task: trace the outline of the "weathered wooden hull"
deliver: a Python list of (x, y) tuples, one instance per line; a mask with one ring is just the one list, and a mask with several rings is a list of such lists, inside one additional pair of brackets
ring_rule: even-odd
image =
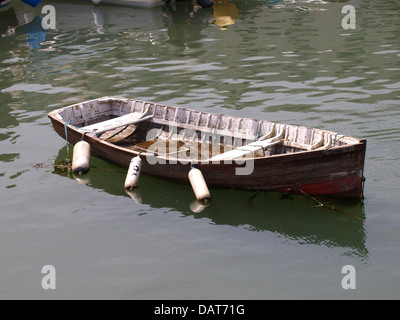
[[(312, 195), (332, 195), (361, 197), (363, 190), (363, 174), (366, 149), (366, 140), (362, 139), (357, 143), (344, 146), (337, 146), (327, 149), (282, 154), (251, 159), (254, 165), (252, 173), (248, 175), (239, 175), (235, 174), (237, 168), (244, 167), (247, 163), (239, 164), (234, 161), (230, 164), (222, 162), (217, 164), (210, 161), (201, 161), (195, 165), (201, 170), (208, 185), (248, 190), (274, 190), (284, 192), (304, 193)], [(142, 172), (147, 174), (185, 183), (189, 182), (188, 175), (191, 165), (167, 159), (164, 163), (153, 164), (158, 160), (153, 154), (142, 157)], [(122, 167), (128, 168), (132, 157), (138, 155), (136, 151), (112, 144), (91, 135), (85, 135), (84, 140), (90, 143), (93, 155), (104, 159)], [(63, 138), (74, 144), (82, 139), (82, 131), (75, 127), (67, 124), (63, 120), (56, 117), (54, 113), (50, 113), (49, 117), (56, 132)], [(67, 138), (64, 132), (67, 128)]]

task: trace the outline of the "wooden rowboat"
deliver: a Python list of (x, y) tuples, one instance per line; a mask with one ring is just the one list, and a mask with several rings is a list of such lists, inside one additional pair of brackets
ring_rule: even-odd
[(56, 132), (73, 145), (83, 139), (90, 144), (92, 154), (123, 167), (128, 168), (132, 158), (138, 156), (142, 159), (142, 173), (162, 177), (172, 180), (188, 183), (188, 173), (192, 165), (201, 171), (208, 185), (250, 190), (273, 190), (284, 192), (304, 193), (312, 195), (333, 194), (343, 196), (361, 197), (363, 188), (363, 173), (366, 148), (366, 140), (338, 134), (334, 132), (302, 126), (290, 125), (261, 120), (209, 113), (185, 108), (123, 98), (111, 97), (101, 98), (79, 103), (50, 112), (48, 115)]

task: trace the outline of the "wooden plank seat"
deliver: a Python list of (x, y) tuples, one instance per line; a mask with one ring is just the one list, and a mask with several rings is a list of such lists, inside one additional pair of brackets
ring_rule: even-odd
[(277, 144), (282, 143), (285, 134), (286, 128), (282, 127), (279, 133), (274, 136), (276, 129), (275, 123), (269, 133), (261, 137), (256, 141), (234, 149), (224, 153), (215, 156), (209, 159), (215, 161), (227, 160), (231, 160), (239, 158), (246, 157), (253, 155), (258, 152), (267, 150), (267, 148)]
[(97, 123), (87, 126), (80, 128), (81, 130), (89, 132), (94, 132), (98, 137), (102, 134), (107, 131), (114, 130), (126, 126), (133, 125), (150, 119), (154, 117), (152, 115), (146, 116), (147, 112), (142, 113), (138, 112), (135, 112), (112, 119)]

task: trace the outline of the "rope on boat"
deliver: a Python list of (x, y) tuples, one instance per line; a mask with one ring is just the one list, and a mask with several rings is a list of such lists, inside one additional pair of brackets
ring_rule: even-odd
[(67, 126), (70, 125), (70, 121), (68, 121), (64, 123), (64, 126), (65, 134), (67, 153), (67, 158), (61, 161), (56, 161), (54, 167), (56, 171), (61, 172), (67, 171), (69, 175), (71, 168), (72, 161), (70, 159), (69, 145), (68, 141), (68, 137)]
[(315, 202), (317, 203), (317, 207), (323, 207), (328, 208), (333, 210), (335, 209), (332, 205), (331, 207), (324, 204), (315, 198), (305, 192), (300, 188), (298, 190), (311, 199)]
[(67, 150), (67, 159), (65, 159), (69, 161), (69, 147), (68, 138), (67, 127), (70, 123), (72, 121), (69, 121), (64, 123), (65, 135)]
[(84, 140), (85, 135), (89, 134), (87, 133), (89, 132), (83, 132), (81, 139), (81, 141), (85, 141)]
[(361, 190), (362, 188), (361, 193), (361, 198), (364, 199), (364, 193), (366, 178), (364, 177), (362, 177), (362, 183), (361, 187), (362, 185)]
[(367, 220), (339, 209), (332, 205), (328, 205), (321, 202), (315, 198), (304, 192), (303, 190), (299, 189), (302, 193), (317, 203), (317, 207), (321, 207), (335, 212), (336, 213), (342, 214), (350, 217), (360, 221), (364, 223), (381, 229), (397, 237), (400, 237), (399, 233), (390, 229), (369, 221), (367, 221)]

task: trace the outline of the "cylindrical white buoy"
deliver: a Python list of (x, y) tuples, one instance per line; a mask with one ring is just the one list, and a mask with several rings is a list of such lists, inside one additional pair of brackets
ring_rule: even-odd
[(137, 187), (140, 174), (141, 170), (142, 162), (141, 158), (139, 156), (135, 156), (137, 157), (132, 158), (128, 171), (125, 182), (125, 188), (128, 189), (136, 188)]
[(196, 168), (193, 168), (189, 171), (188, 176), (197, 200), (201, 202), (207, 202), (211, 199), (210, 193), (204, 178), (203, 175), (200, 170)]
[(73, 151), (72, 172), (82, 174), (88, 172), (90, 168), (90, 145), (88, 142), (84, 141), (79, 141), (79, 142), (75, 144)]

